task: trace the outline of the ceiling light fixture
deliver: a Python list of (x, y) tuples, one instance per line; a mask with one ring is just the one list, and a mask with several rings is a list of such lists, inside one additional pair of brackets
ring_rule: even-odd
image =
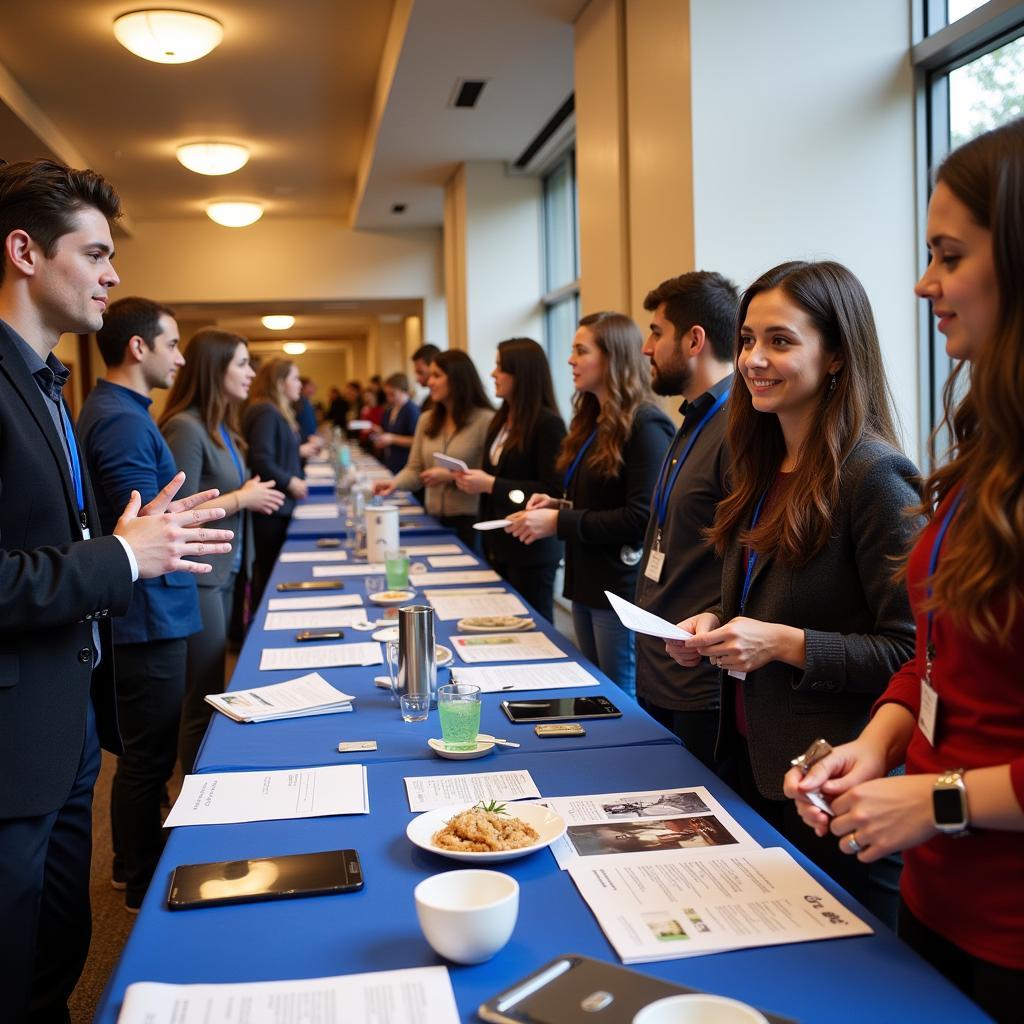
[(238, 170), (249, 161), (249, 148), (239, 144), (219, 142), (198, 142), (179, 146), (176, 151), (178, 161), (186, 168), (195, 173), (212, 176), (229, 174)]
[(273, 330), (286, 330), (292, 327), (295, 323), (295, 316), (282, 314), (280, 315), (266, 315), (261, 318), (261, 322), (266, 329)]
[(202, 58), (219, 45), (223, 38), (223, 26), (213, 18), (192, 12), (169, 9), (148, 9), (128, 12), (115, 19), (113, 29), (116, 39), (129, 51), (146, 60), (167, 64), (183, 64)]
[(296, 356), (304, 354), (308, 348), (303, 342), (287, 342), (283, 344), (283, 350), (286, 354)]
[(208, 204), (206, 208), (207, 216), (217, 224), (228, 227), (243, 227), (251, 225), (260, 219), (263, 214), (263, 205), (257, 202), (247, 201), (216, 201)]

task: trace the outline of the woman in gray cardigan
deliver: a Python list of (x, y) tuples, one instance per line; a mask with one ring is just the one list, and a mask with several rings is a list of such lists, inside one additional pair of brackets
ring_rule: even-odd
[(247, 396), (254, 375), (244, 337), (214, 329), (203, 329), (193, 336), (184, 352), (186, 361), (176, 378), (159, 425), (180, 470), (186, 473), (183, 495), (215, 487), (221, 493), (209, 503), (226, 509), (225, 528), (234, 530), (235, 538), (232, 553), (204, 559), (214, 567), (210, 573), (197, 577), (203, 631), (188, 638), (186, 693), (183, 704), (178, 747), (183, 773), (191, 771), (209, 719), (210, 708), (204, 699), (206, 694), (223, 692), (227, 630), (231, 619), (237, 578), (248, 574), (254, 554), (251, 519), (247, 512), (270, 514), (285, 500), (273, 481), (250, 477), (245, 462), (245, 448), (237, 424), (237, 408)]
[(893, 672), (913, 654), (915, 629), (905, 588), (893, 575), (918, 526), (906, 511), (918, 502), (918, 470), (898, 449), (892, 408), (870, 304), (860, 282), (839, 263), (786, 263), (766, 273), (748, 288), (740, 304), (737, 374), (747, 387), (732, 393), (727, 437), (732, 454), (732, 491), (719, 507), (711, 538), (724, 559), (721, 604), (680, 624), (695, 638), (667, 644), (669, 653), (684, 665), (695, 665), (703, 655), (723, 670), (717, 757), (721, 773), (758, 811), (882, 917), (895, 921), (896, 897), (892, 866), (880, 874), (853, 859), (835, 855), (835, 844), (810, 841), (781, 789), (788, 762), (820, 737), (839, 744), (858, 734)]

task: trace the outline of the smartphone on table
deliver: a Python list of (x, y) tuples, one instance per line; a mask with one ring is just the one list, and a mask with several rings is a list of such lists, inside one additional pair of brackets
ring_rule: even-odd
[(523, 701), (501, 701), (501, 708), (512, 723), (549, 722), (582, 719), (621, 718), (622, 712), (606, 698), (601, 696)]
[(313, 580), (294, 581), (278, 583), (276, 587), (277, 591), (306, 591), (345, 589), (344, 581), (336, 579), (317, 579)]

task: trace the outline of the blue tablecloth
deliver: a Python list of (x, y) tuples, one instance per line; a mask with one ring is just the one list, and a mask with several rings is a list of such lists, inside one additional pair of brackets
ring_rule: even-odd
[[(135, 928), (103, 996), (95, 1021), (114, 1024), (127, 985), (133, 981), (200, 982), (254, 981), (336, 975), (443, 963), (425, 943), (416, 922), (412, 890), (422, 878), (460, 865), (412, 846), (403, 834), (410, 817), (403, 781), (406, 775), (439, 774), (493, 766), (496, 762), (422, 762), (369, 765), (370, 815), (178, 829), (173, 832)], [(741, 951), (645, 965), (637, 969), (668, 980), (732, 996), (810, 1024), (945, 1022), (968, 1024), (987, 1020), (980, 1011), (800, 855), (790, 850), (806, 869), (876, 929), (874, 936)], [(473, 1021), (478, 1004), (556, 955), (573, 952), (619, 962), (585, 903), (547, 850), (497, 867), (517, 878), (522, 889), (518, 924), (509, 945), (487, 964), (471, 967), (449, 966), (462, 1021)], [(360, 854), (366, 881), (365, 891), (354, 894), (176, 912), (164, 906), (171, 869), (178, 864), (322, 850), (354, 846)], [(550, 796), (705, 785), (762, 845), (787, 845), (779, 836), (680, 746), (654, 745), (631, 750), (630, 756), (607, 750), (513, 754), (501, 762), (504, 767), (529, 769), (542, 794)]]
[[(321, 537), (344, 537), (346, 533), (344, 515), (338, 517), (315, 519), (292, 518), (289, 523), (287, 533), (288, 538), (315, 539)], [(436, 519), (425, 515), (400, 517), (400, 532), (403, 538), (408, 538), (410, 543), (414, 537), (420, 534), (433, 534), (450, 532)], [(303, 506), (333, 503), (319, 498), (299, 503)]]
[[(385, 664), (371, 667), (318, 669), (332, 685), (356, 697), (354, 713), (244, 725), (216, 713), (196, 761), (197, 772), (262, 768), (281, 768), (329, 764), (437, 759), (425, 741), (441, 735), (436, 710), (425, 723), (404, 723), (389, 691), (374, 686), (373, 676), (388, 674)], [(585, 737), (538, 738), (532, 725), (512, 725), (498, 706), (503, 699), (526, 699), (547, 694), (537, 691), (517, 691), (505, 694), (483, 694), (480, 731), (521, 743), (524, 750), (577, 750), (679, 742), (675, 736), (648, 716), (595, 666), (587, 663), (573, 645), (535, 612), (536, 626), (573, 660), (580, 662), (600, 681), (600, 687), (552, 691), (551, 696), (605, 695), (624, 712), (621, 719), (584, 721)], [(281, 682), (302, 674), (304, 670), (259, 671), (260, 653), (264, 647), (309, 647), (296, 642), (292, 630), (263, 630), (268, 599), (281, 595), (275, 589), (279, 582), (312, 578), (312, 565), (329, 563), (278, 563), (241, 652), (228, 689), (244, 689)], [(338, 754), (338, 741), (376, 739), (378, 751), (359, 754)], [(500, 748), (472, 764), (498, 768), (509, 751)], [(345, 593), (365, 594), (364, 577), (345, 577)], [(436, 634), (439, 644), (456, 631), (456, 623), (436, 621)], [(282, 552), (317, 550), (312, 543), (287, 541)], [(344, 641), (370, 641), (370, 634), (347, 629)], [(460, 544), (455, 537), (434, 537), (423, 542)], [(370, 615), (383, 616), (384, 610), (365, 602)], [(447, 682), (448, 669), (439, 669), (439, 683)], [(520, 663), (527, 674), (530, 662)], [(482, 559), (477, 568), (488, 568)]]

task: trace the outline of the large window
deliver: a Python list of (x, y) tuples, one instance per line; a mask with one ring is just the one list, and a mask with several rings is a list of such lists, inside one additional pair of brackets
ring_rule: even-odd
[[(911, 55), (919, 78), (920, 113), (918, 150), (921, 158), (920, 219), (922, 227), (931, 184), (930, 173), (948, 152), (981, 133), (1024, 114), (1024, 3), (1004, 0), (921, 0), (918, 40)], [(922, 383), (921, 424), (922, 436), (928, 435), (942, 414), (941, 393), (952, 367), (944, 348), (944, 340), (935, 330), (932, 316), (922, 316), (920, 338)], [(928, 257), (922, 248), (920, 271)]]
[(571, 378), (566, 365), (579, 316), (579, 261), (577, 199), (574, 151), (568, 151), (548, 172), (543, 178), (544, 260), (545, 294), (543, 298), (545, 344), (552, 370), (558, 404), (565, 418), (569, 418), (573, 393)]

